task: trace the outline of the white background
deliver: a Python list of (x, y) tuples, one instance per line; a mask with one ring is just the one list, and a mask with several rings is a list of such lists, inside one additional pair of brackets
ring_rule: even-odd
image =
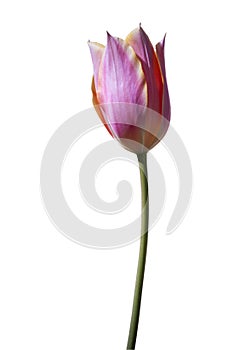
[[(87, 44), (88, 39), (105, 42), (105, 30), (119, 37), (124, 37), (141, 22), (155, 44), (167, 31), (166, 56), (168, 81), (172, 106), (172, 123), (182, 138), (189, 152), (194, 171), (194, 185), (192, 202), (187, 216), (176, 232), (169, 236), (165, 235), (166, 225), (173, 209), (178, 191), (178, 183), (174, 166), (161, 145), (152, 151), (162, 162), (167, 183), (167, 200), (162, 218), (150, 234), (148, 256), (137, 349), (180, 350), (233, 350), (233, 295), (232, 272), (233, 266), (232, 193), (232, 83), (233, 79), (232, 14), (230, 1), (123, 1), (111, 2), (104, 0), (79, 2), (74, 0), (60, 1), (17, 1), (1, 1), (0, 16), (1, 53), (0, 58), (1, 171), (0, 300), (0, 348), (4, 350), (23, 350), (125, 349), (130, 317), (138, 250), (138, 243), (120, 249), (104, 251), (84, 248), (70, 241), (59, 233), (47, 217), (40, 198), (39, 179), (40, 163), (44, 149), (49, 139), (58, 126), (74, 114), (91, 106), (90, 84), (92, 73), (92, 66)], [(110, 191), (112, 179), (110, 175), (104, 182)], [(134, 182), (139, 179), (135, 168)], [(139, 200), (136, 189), (134, 201)], [(119, 175), (124, 169), (119, 164)], [(100, 190), (104, 196), (103, 184)], [(109, 140), (107, 132), (103, 136)], [(80, 151), (85, 153), (85, 146)]]

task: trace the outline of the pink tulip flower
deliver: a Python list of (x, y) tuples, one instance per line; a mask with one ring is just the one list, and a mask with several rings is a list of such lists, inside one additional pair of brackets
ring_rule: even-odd
[(111, 135), (115, 138), (127, 149), (137, 154), (145, 153), (157, 144), (165, 134), (169, 126), (170, 118), (170, 103), (166, 77), (164, 54), (165, 38), (156, 45), (156, 49), (154, 49), (147, 35), (144, 31), (141, 26), (129, 34), (125, 40), (113, 37), (107, 32), (107, 43), (106, 47), (96, 42), (88, 42), (92, 58), (94, 70), (94, 75), (92, 83), (93, 103), (100, 118)]

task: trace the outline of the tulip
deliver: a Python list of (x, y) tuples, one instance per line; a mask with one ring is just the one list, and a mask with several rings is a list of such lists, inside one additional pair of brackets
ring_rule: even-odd
[(141, 216), (141, 229), (140, 250), (134, 296), (127, 348), (131, 350), (135, 349), (139, 319), (147, 250), (149, 214), (149, 204), (147, 170), (147, 152), (159, 142), (165, 134), (169, 126), (170, 118), (170, 102), (166, 78), (164, 54), (165, 38), (157, 44), (155, 51), (144, 29), (140, 26), (130, 33), (125, 40), (113, 37), (107, 32), (107, 43), (106, 47), (98, 43), (89, 42), (94, 69), (94, 74), (92, 82), (93, 103), (98, 114), (110, 134), (121, 143), (123, 147), (137, 155), (140, 170), (142, 211)]
[(147, 35), (140, 26), (129, 34), (125, 40), (113, 37), (107, 32), (107, 43), (106, 47), (96, 42), (88, 42), (94, 67), (94, 74), (92, 82), (93, 103), (100, 118), (110, 134), (122, 144), (127, 149), (137, 154), (146, 152), (156, 145), (162, 138), (165, 134), (168, 128), (170, 120), (170, 103), (166, 77), (164, 54), (165, 38), (156, 45), (155, 51)]

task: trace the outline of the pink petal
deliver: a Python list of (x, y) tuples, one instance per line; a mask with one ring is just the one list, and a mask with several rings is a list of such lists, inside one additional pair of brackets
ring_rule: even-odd
[[(107, 44), (101, 64), (100, 69), (100, 73), (98, 83), (98, 99), (101, 104), (105, 104), (103, 113), (105, 118), (108, 122), (116, 138), (121, 131), (122, 125), (126, 124), (135, 123), (140, 112), (138, 110), (138, 106), (147, 106), (147, 87), (141, 65), (133, 50), (127, 43), (120, 39), (115, 38), (108, 34), (108, 39)], [(133, 108), (126, 108), (127, 104), (133, 104)]]
[(100, 87), (100, 103), (120, 102), (133, 103), (143, 105), (147, 105), (147, 98), (145, 78), (142, 69), (140, 62), (137, 58), (132, 48), (126, 43), (123, 40), (115, 38), (108, 34), (108, 39), (102, 62), (100, 69), (101, 70), (98, 83)]
[(95, 109), (100, 119), (110, 134), (112, 137), (113, 135), (108, 124), (105, 119), (100, 107), (97, 95), (94, 79), (94, 76), (92, 80), (92, 85), (91, 87), (93, 96), (92, 101)]
[(141, 27), (141, 26), (133, 31), (127, 36), (126, 40), (129, 44), (134, 50), (136, 54), (140, 59), (145, 76), (148, 88), (148, 107), (153, 109), (160, 113), (161, 113), (162, 109), (163, 84), (161, 72), (156, 54), (152, 45), (147, 35)]
[(91, 55), (93, 63), (94, 73), (94, 77), (95, 87), (98, 92), (98, 80), (100, 63), (101, 63), (105, 47), (102, 45), (98, 43), (89, 41), (88, 43), (90, 50)]
[(170, 121), (171, 111), (170, 105), (170, 101), (167, 83), (166, 75), (165, 62), (164, 52), (166, 33), (163, 39), (163, 40), (156, 45), (156, 50), (162, 73), (164, 82), (163, 101), (162, 115), (168, 120)]

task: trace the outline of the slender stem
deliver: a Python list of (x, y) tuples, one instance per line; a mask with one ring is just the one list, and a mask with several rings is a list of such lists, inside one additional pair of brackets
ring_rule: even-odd
[(138, 265), (136, 279), (134, 296), (132, 313), (129, 334), (128, 339), (127, 350), (134, 350), (136, 342), (140, 311), (141, 300), (142, 294), (144, 274), (145, 269), (147, 248), (148, 236), (149, 207), (148, 187), (147, 174), (147, 154), (142, 154), (138, 156), (138, 160), (140, 169), (141, 189), (141, 200), (142, 204), (141, 221), (141, 232), (140, 247)]

